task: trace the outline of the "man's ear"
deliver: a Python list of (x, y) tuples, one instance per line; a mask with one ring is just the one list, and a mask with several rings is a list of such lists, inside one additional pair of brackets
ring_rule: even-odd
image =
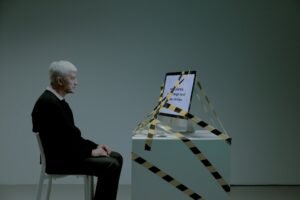
[(59, 77), (56, 77), (57, 84), (60, 86), (64, 85), (64, 81), (62, 77), (58, 76)]

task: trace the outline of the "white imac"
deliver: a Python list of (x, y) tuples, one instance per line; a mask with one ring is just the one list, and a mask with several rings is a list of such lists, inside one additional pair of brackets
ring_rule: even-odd
[[(172, 95), (168, 102), (169, 103), (188, 112), (189, 112), (191, 104), (192, 99), (193, 91), (196, 75), (196, 71), (185, 71), (182, 76), (182, 72), (171, 72), (166, 74), (164, 82), (163, 94), (163, 98), (167, 96), (174, 87), (177, 80), (182, 81), (180, 85), (174, 90)], [(193, 126), (190, 121), (181, 116), (177, 113), (173, 111), (166, 108), (162, 108), (157, 118), (164, 123), (168, 124), (174, 131), (184, 133), (190, 133), (194, 132)]]

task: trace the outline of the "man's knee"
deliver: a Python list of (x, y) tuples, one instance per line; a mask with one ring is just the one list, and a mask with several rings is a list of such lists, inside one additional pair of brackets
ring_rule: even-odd
[(121, 154), (117, 152), (112, 152), (111, 155), (111, 157), (115, 159), (116, 160), (118, 165), (120, 166), (118, 167), (122, 167), (123, 162), (123, 158)]

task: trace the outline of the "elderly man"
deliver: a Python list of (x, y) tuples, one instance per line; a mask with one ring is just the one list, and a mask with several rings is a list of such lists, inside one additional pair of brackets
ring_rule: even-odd
[(39, 132), (46, 157), (46, 172), (50, 174), (83, 174), (97, 176), (98, 180), (94, 200), (115, 200), (117, 195), (119, 179), (122, 166), (122, 156), (118, 153), (113, 151), (106, 145), (100, 145), (93, 142), (82, 137), (80, 129), (75, 125), (72, 111), (69, 106), (65, 101), (64, 97), (69, 93), (73, 93), (77, 83), (76, 75), (77, 71), (76, 67), (71, 63), (67, 61), (58, 61), (52, 63), (49, 68), (50, 76), (50, 85), (42, 94), (38, 99), (33, 109), (32, 114), (33, 132)]

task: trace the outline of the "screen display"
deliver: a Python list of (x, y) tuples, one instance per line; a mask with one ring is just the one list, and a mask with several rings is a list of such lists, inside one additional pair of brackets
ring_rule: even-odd
[[(196, 75), (196, 71), (192, 71), (188, 72), (185, 72), (183, 76), (179, 80), (183, 80), (179, 86), (174, 90), (173, 94), (169, 100), (168, 103), (172, 104), (188, 112), (189, 111), (191, 102), (194, 84)], [(167, 73), (165, 78), (163, 94), (163, 98), (167, 96), (170, 91), (174, 88), (176, 82), (179, 78), (182, 72), (174, 72), (172, 73)], [(177, 113), (168, 109), (164, 108), (162, 108), (160, 112), (161, 115), (165, 115), (175, 117), (180, 117)]]

